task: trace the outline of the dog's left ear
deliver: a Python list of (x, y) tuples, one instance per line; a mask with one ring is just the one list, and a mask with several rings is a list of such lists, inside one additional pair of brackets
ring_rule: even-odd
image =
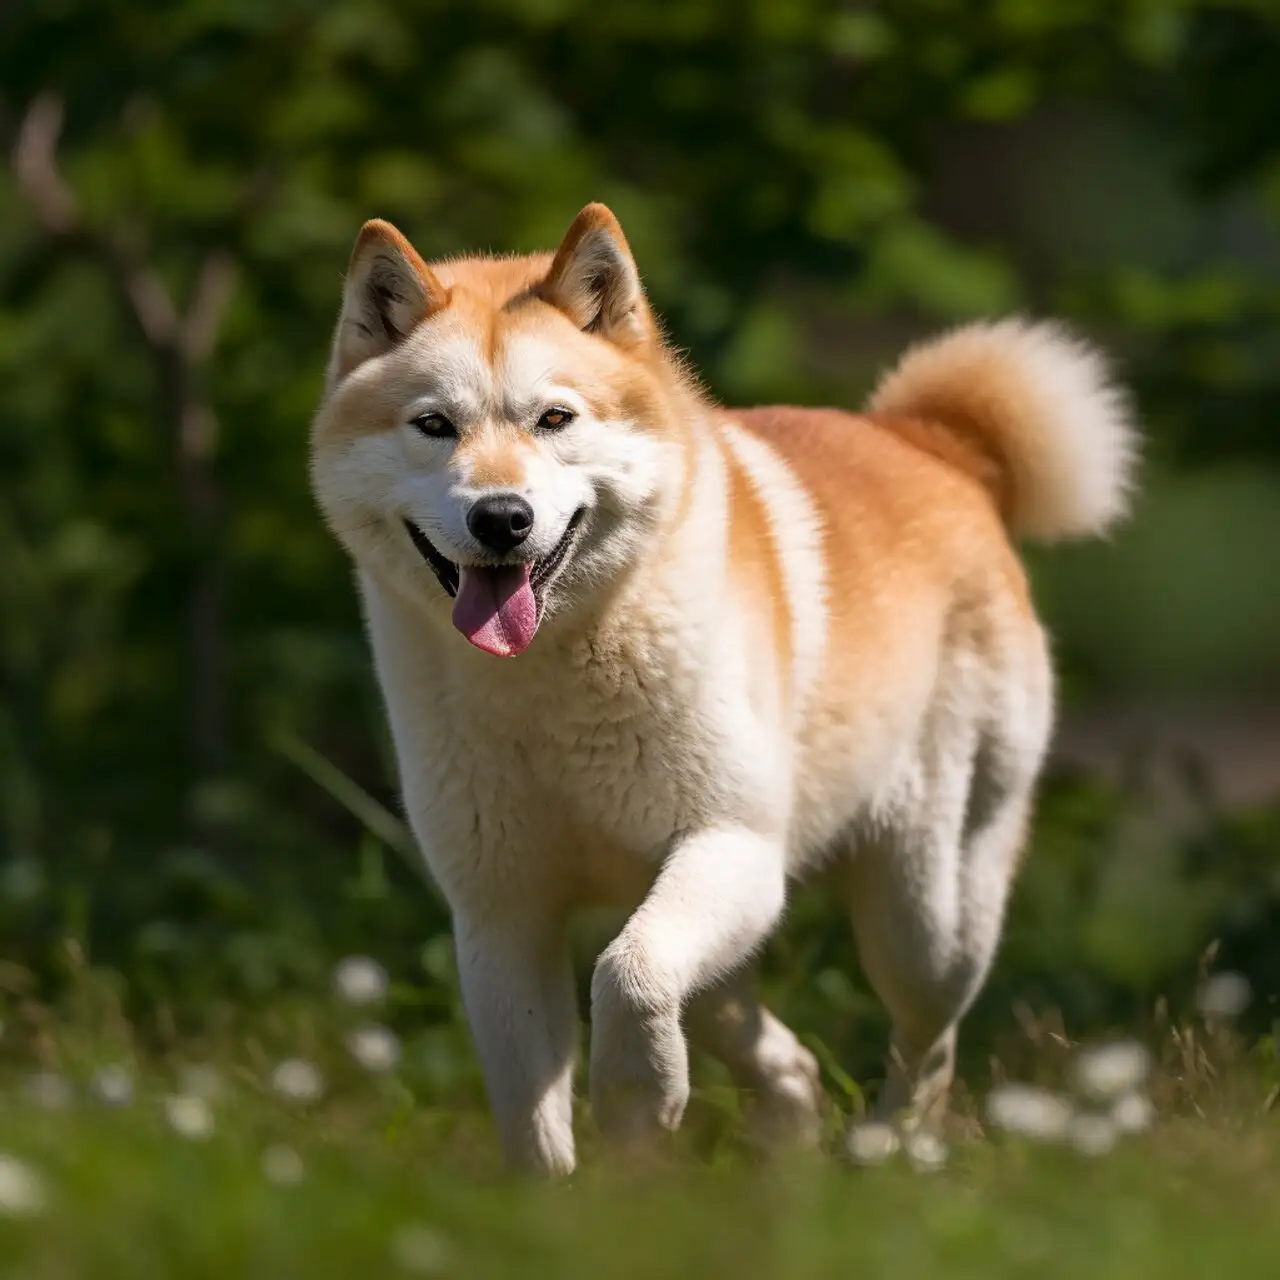
[(650, 335), (651, 323), (639, 274), (618, 220), (605, 205), (593, 202), (580, 211), (563, 240), (539, 292), (544, 299), (563, 312), (583, 330), (601, 336), (621, 346), (635, 345)]

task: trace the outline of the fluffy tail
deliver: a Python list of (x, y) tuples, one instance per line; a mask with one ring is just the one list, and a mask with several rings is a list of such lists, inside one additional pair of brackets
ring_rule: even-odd
[(1126, 514), (1137, 457), (1138, 436), (1130, 421), (1125, 395), (1111, 382), (1101, 354), (1058, 326), (1009, 320), (967, 325), (909, 350), (879, 384), (868, 405), (868, 412), (884, 418), (933, 422), (993, 457), (1002, 474), (1000, 486), (1007, 522), (1014, 533), (1044, 540), (1101, 534)]

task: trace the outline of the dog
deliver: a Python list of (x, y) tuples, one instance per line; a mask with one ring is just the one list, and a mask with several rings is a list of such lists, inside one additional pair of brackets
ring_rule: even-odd
[(581, 211), (555, 253), (425, 262), (399, 230), (378, 219), (363, 226), (354, 245), (311, 446), (312, 486), (330, 529), (353, 559), (409, 820), (430, 872), (451, 907), (461, 989), (508, 1168), (555, 1176), (575, 1168), (572, 1081), (578, 1026), (566, 924), (578, 909), (607, 904), (630, 912), (592, 971), (589, 1080), (592, 1117), (608, 1140), (646, 1145), (679, 1125), (689, 1095), (688, 1043), (707, 1048), (753, 1096), (757, 1121), (774, 1141), (814, 1141), (822, 1102), (816, 1060), (756, 997), (752, 962), (783, 916), (790, 883), (820, 874), (848, 909), (865, 975), (892, 1017), (892, 1043), (881, 1109), (909, 1124), (937, 1125), (948, 1104), (958, 1024), (983, 984), (997, 947), (1055, 711), (1050, 653), (1013, 539), (1102, 535), (1126, 513), (1138, 446), (1126, 399), (1097, 352), (1058, 326), (1013, 320), (968, 325), (907, 352), (858, 414), (828, 408), (719, 408), (664, 340), (618, 220), (596, 203)]

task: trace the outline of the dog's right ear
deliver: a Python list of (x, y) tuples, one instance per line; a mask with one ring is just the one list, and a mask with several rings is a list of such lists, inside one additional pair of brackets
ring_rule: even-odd
[(334, 340), (329, 370), (330, 386), (365, 361), (386, 351), (404, 339), (424, 317), (448, 303), (448, 292), (403, 234), (388, 222), (378, 219), (365, 222), (356, 239), (347, 274), (340, 317)]

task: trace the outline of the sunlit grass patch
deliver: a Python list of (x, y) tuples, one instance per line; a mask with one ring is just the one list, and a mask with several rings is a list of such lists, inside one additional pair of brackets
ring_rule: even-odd
[[(944, 1141), (859, 1120), (861, 1099), (834, 1091), (825, 1154), (761, 1161), (738, 1139), (739, 1101), (719, 1085), (700, 1086), (689, 1129), (660, 1169), (621, 1169), (604, 1158), (582, 1117), (582, 1168), (568, 1184), (551, 1186), (517, 1184), (501, 1176), (488, 1114), (476, 1095), (435, 1093), (405, 1060), (376, 970), (346, 963), (335, 976), (330, 997), (216, 1036), (142, 1046), (115, 1010), (96, 1004), (94, 1019), (40, 1018), (26, 1034), (11, 1018), (0, 1076), (0, 1275), (49, 1280), (71, 1277), (335, 1277), (731, 1277), (817, 1280), (836, 1275), (911, 1277), (1204, 1277), (1232, 1267), (1269, 1275), (1280, 1265), (1280, 1123), (1269, 1110), (1272, 1070), (1267, 1047), (1245, 1044), (1218, 1007), (1164, 1026), (1151, 1042), (1122, 1037), (1080, 1047), (1065, 1041), (1031, 1059), (1030, 1079), (1012, 1079), (996, 1065), (991, 1086), (961, 1088), (959, 1112)], [(843, 1127), (858, 1119), (846, 1154)]]

